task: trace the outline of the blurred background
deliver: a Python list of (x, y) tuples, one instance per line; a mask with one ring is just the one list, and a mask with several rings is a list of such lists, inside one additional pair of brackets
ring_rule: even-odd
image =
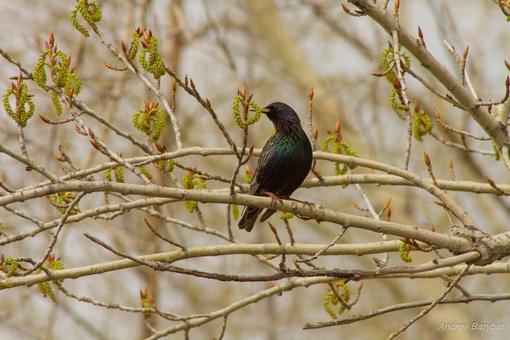
[[(236, 1), (102, 0), (103, 17), (98, 26), (119, 51), (121, 39), (130, 43), (133, 29), (146, 26), (159, 40), (159, 49), (164, 63), (181, 77), (190, 76), (202, 96), (209, 98), (220, 119), (239, 146), (243, 136), (232, 117), (232, 101), (243, 84), (261, 106), (277, 100), (289, 103), (299, 114), (306, 129), (309, 88), (314, 87), (314, 126), (319, 128), (319, 143), (340, 123), (343, 140), (363, 157), (402, 168), (406, 143), (406, 122), (397, 116), (389, 103), (390, 83), (371, 74), (382, 72), (381, 52), (388, 47), (389, 36), (368, 17), (353, 18), (342, 10), (341, 3), (354, 10), (353, 5), (334, 0), (256, 0)], [(32, 71), (51, 31), (60, 50), (72, 54), (72, 64), (84, 83), (80, 98), (105, 119), (142, 139), (131, 123), (132, 115), (155, 96), (130, 72), (115, 72), (105, 67), (104, 62), (120, 66), (96, 35), (86, 38), (73, 28), (68, 17), (76, 2), (69, 0), (0, 0), (0, 47)], [(505, 78), (509, 75), (503, 61), (510, 58), (508, 22), (495, 2), (417, 0), (400, 4), (400, 23), (416, 37), (420, 26), (429, 51), (454, 74), (462, 73), (443, 41), (455, 47), (460, 54), (469, 45), (468, 70), (472, 84), (483, 101), (502, 99), (505, 94)], [(57, 294), (57, 304), (42, 296), (35, 286), (0, 291), (0, 339), (139, 339), (150, 335), (142, 315), (96, 306)], [(299, 288), (246, 307), (228, 317), (225, 339), (361, 339), (386, 337), (422, 310), (411, 309), (344, 326), (305, 331), (301, 329), (307, 322), (331, 320), (321, 306), (328, 286), (320, 285)], [(147, 287), (160, 309), (182, 315), (210, 313), (269, 287), (269, 283), (225, 283), (139, 268), (65, 281), (67, 290), (103, 303), (139, 307), (139, 290)], [(114, 255), (85, 239), (82, 233), (88, 232), (133, 255), (171, 251), (176, 248), (157, 239), (143, 224), (144, 212), (130, 212), (112, 220), (92, 219), (65, 227), (53, 252), (69, 268), (118, 259)], [(507, 320), (508, 301), (491, 304), (478, 302), (462, 305), (437, 306), (430, 314), (406, 331), (400, 338), (473, 339), (501, 339), (510, 336), (510, 324)], [(448, 161), (453, 161), (457, 180), (485, 182), (485, 175), (502, 184), (508, 183), (508, 171), (494, 156), (467, 152), (450, 147), (428, 135), (421, 144), (414, 139), (409, 170), (428, 178), (423, 151), (431, 157), (437, 179), (450, 179)], [(63, 175), (56, 157), (60, 145), (80, 169), (108, 160), (90, 146), (88, 139), (75, 133), (73, 124), (47, 125), (34, 115), (25, 130), (28, 153), (48, 169)], [(377, 212), (391, 197), (392, 221), (427, 228), (432, 223), (438, 232), (446, 232), (452, 223), (428, 193), (409, 187), (363, 185), (363, 190)], [(446, 287), (443, 280), (382, 279), (365, 281), (359, 302), (341, 318), (396, 304), (437, 298)], [(182, 129), (184, 146), (229, 147), (207, 112), (182, 89), (177, 90), (175, 113)], [(509, 212), (507, 198), (461, 192), (448, 192), (489, 235), (507, 231)], [(437, 98), (413, 78), (406, 76), (411, 102), (417, 102), (433, 118), (434, 107), (449, 125), (477, 134), (484, 134), (468, 114)], [(300, 189), (292, 196), (344, 212), (363, 216), (369, 213), (356, 209), (351, 201), (367, 207), (355, 186)], [(271, 269), (249, 256), (192, 259), (178, 265), (201, 270), (239, 274), (271, 273)], [(340, 230), (338, 225), (291, 219), (296, 243), (330, 243)], [(186, 246), (223, 244), (227, 241), (153, 218), (150, 223)], [(25, 172), (23, 166), (1, 153), (0, 178), (14, 190), (41, 182), (37, 174)], [(42, 257), (52, 235), (42, 234), (0, 247), (5, 257)], [(460, 284), (471, 293), (496, 294), (510, 290), (509, 275), (465, 277)], [(235, 157), (206, 157), (190, 156), (178, 161), (229, 179), (236, 164)], [(86, 121), (109, 147), (127, 157), (142, 156), (144, 152), (90, 118)], [(371, 257), (321, 257), (316, 264), (329, 268), (374, 268)], [(227, 235), (226, 207), (200, 204), (204, 224)], [(46, 222), (61, 216), (45, 199), (11, 205)], [(440, 323), (507, 323), (503, 330), (490, 332), (438, 331)], [(37, 107), (37, 113), (54, 120), (59, 119), (49, 95), (27, 81)], [(0, 121), (1, 143), (18, 150), (17, 127), (1, 108)], [(0, 218), (6, 235), (12, 235), (36, 226), (1, 209)], [(258, 224), (250, 235), (234, 229), (236, 239), (248, 243), (274, 242), (274, 237), (265, 224)], [(187, 211), (182, 202), (158, 207), (163, 215), (200, 225), (200, 217)], [(261, 149), (273, 130), (271, 123), (264, 117), (249, 131), (249, 142)], [(222, 319), (191, 330), (190, 339), (214, 339), (221, 335)], [(379, 235), (350, 228), (339, 243), (362, 243), (382, 240)], [(19, 75), (17, 67), (0, 58), (0, 93), (10, 88), (10, 77)], [(447, 92), (412, 58), (411, 67), (442, 93)], [(158, 143), (175, 150), (174, 134), (169, 123)], [(82, 210), (102, 204), (102, 195), (87, 197), (80, 204)], [(457, 135), (447, 134), (437, 124), (432, 131), (448, 140), (462, 144)], [(467, 141), (470, 147), (494, 152), (490, 142)], [(164, 94), (170, 99), (172, 79), (166, 75), (160, 84)], [(284, 242), (289, 242), (282, 220), (271, 218)], [(317, 162), (322, 175), (334, 175), (333, 164)], [(154, 317), (149, 322), (158, 330), (174, 324)], [(432, 259), (436, 254), (412, 254), (414, 264)], [(172, 185), (164, 175), (152, 180), (160, 185)], [(390, 265), (403, 264), (396, 254), (390, 255)], [(208, 181), (209, 188), (227, 187), (224, 183)], [(187, 172), (176, 168), (175, 175), (179, 180)], [(354, 295), (358, 283), (348, 283)], [(370, 173), (368, 169), (355, 169), (355, 173)], [(182, 339), (182, 332), (166, 338)], [(255, 169), (255, 157), (248, 163)], [(135, 179), (126, 174), (126, 182)]]

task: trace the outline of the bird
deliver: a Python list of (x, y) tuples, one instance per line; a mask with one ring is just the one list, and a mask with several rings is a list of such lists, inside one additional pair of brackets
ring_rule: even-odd
[[(308, 174), (312, 164), (312, 147), (310, 141), (303, 129), (298, 114), (288, 105), (281, 102), (274, 102), (264, 107), (262, 111), (273, 123), (275, 131), (263, 147), (250, 185), (249, 194), (257, 196), (270, 196), (274, 203), (283, 199), (290, 199), (290, 195), (300, 186)], [(246, 206), (238, 224), (239, 228), (250, 232), (263, 208), (252, 206)], [(267, 209), (259, 220), (263, 222), (276, 212), (274, 209)], [(311, 203), (294, 200), (306, 204)]]

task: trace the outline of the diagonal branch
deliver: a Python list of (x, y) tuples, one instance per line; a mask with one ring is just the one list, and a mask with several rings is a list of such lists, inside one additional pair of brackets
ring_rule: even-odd
[[(452, 95), (459, 103), (485, 131), (492, 139), (496, 144), (500, 150), (508, 147), (510, 141), (505, 124), (495, 119), (478, 104), (478, 98), (475, 98), (467, 88), (463, 86), (462, 82), (455, 78), (454, 75), (429, 52), (419, 39), (413, 36), (398, 24), (388, 12), (376, 5), (373, 1), (367, 0), (348, 0), (376, 22), (390, 35), (395, 31), (398, 33), (400, 44), (404, 47), (419, 60), (420, 64), (432, 74)], [(504, 154), (503, 157), (508, 158), (508, 154)], [(505, 161), (507, 168), (510, 163)]]

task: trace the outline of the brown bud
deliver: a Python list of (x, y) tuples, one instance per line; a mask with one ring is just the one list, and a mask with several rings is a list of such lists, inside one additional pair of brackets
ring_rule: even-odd
[(428, 168), (429, 167), (431, 166), (431, 162), (430, 158), (426, 152), (424, 152), (424, 156), (425, 164), (426, 164)]
[(276, 235), (277, 235), (277, 231), (275, 227), (269, 222), (268, 223), (268, 224), (272, 232)]
[(166, 150), (166, 148), (157, 142), (154, 143), (157, 149), (160, 153), (164, 153)]
[(469, 44), (465, 49), (463, 53), (463, 59), (466, 59), (469, 51)]
[(82, 135), (86, 135), (84, 136), (88, 135), (82, 130), (81, 129), (78, 124), (75, 124), (75, 128), (76, 132)]
[(309, 94), (309, 99), (312, 100), (314, 96), (314, 92), (313, 87), (310, 87)]
[(20, 88), (22, 83), (23, 83), (22, 73), (20, 72), (18, 77), (17, 80), (17, 84), (18, 88)]
[(149, 42), (150, 40), (151, 34), (149, 33), (145, 30), (143, 32), (143, 36), (146, 42)]
[(337, 121), (335, 127), (335, 133), (338, 134), (340, 133), (340, 123), (341, 122)]
[(101, 152), (102, 152), (102, 151), (99, 145), (98, 144), (95, 140), (89, 140), (90, 144), (96, 149)]
[(418, 34), (420, 41), (424, 48), (425, 47), (426, 49), (426, 44), (424, 40), (424, 36), (422, 30), (421, 31), (421, 27), (418, 26)]
[(143, 47), (143, 48), (147, 49), (151, 48), (150, 47), (147, 42), (146, 42), (142, 40), (140, 40), (140, 42)]
[(147, 288), (145, 287), (144, 286), (144, 290), (140, 290), (140, 299), (142, 299), (142, 300), (147, 298), (148, 293), (147, 292)]
[(438, 121), (442, 120), (440, 118), (440, 116), (437, 110), (435, 108), (434, 110), (434, 114), (437, 121)]
[(348, 14), (351, 14), (351, 12), (349, 8), (345, 5), (342, 3), (341, 5), (343, 10)]
[(121, 42), (121, 48), (124, 54), (127, 55), (127, 48), (124, 41), (122, 39)]
[(510, 63), (508, 61), (504, 60), (505, 65), (510, 72)]
[(93, 132), (89, 127), (88, 129), (88, 133), (91, 138), (95, 139), (95, 136)]
[(384, 207), (387, 208), (390, 206), (392, 199), (392, 197), (390, 197), (386, 202)]
[(50, 32), (49, 38), (48, 42), (49, 42), (50, 47), (54, 45), (54, 33), (52, 32)]
[(414, 106), (414, 110), (415, 112), (419, 112), (420, 111), (420, 107), (418, 101), (415, 101)]
[(246, 105), (248, 106), (252, 99), (254, 94), (250, 94), (252, 95), (249, 95), (247, 99), (245, 101)]
[(492, 179), (487, 176), (486, 175), (486, 179), (490, 185), (492, 187), (496, 189), (498, 189), (495, 183)]
[(377, 77), (381, 77), (386, 75), (386, 73), (379, 72), (376, 72), (372, 73), (372, 75)]
[(313, 138), (316, 140), (318, 137), (318, 127), (316, 127), (313, 132)]
[(448, 169), (449, 167), (450, 171), (453, 171), (454, 167), (453, 162), (451, 159), (448, 164)]
[(69, 93), (69, 99), (72, 100), (74, 94), (75, 88), (76, 87), (72, 86)]

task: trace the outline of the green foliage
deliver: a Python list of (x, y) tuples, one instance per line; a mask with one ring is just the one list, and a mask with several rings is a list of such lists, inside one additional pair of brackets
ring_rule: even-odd
[(61, 51), (58, 51), (56, 46), (54, 44), (54, 37), (52, 33), (50, 36), (49, 41), (46, 41), (46, 48), (41, 54), (34, 68), (33, 75), (34, 82), (40, 87), (46, 91), (51, 90), (47, 83), (48, 77), (47, 72), (47, 68), (56, 91), (52, 93), (52, 101), (54, 104), (58, 115), (62, 115), (62, 106), (59, 99), (59, 94), (63, 93), (67, 96), (76, 95), (80, 93), (82, 86), (81, 80), (78, 75), (74, 73), (70, 68), (71, 56)]
[(281, 214), (280, 219), (284, 220), (288, 220), (296, 216), (295, 215), (295, 214), (291, 212), (286, 212)]
[(115, 177), (117, 182), (122, 183), (124, 183), (124, 178), (123, 167), (119, 166), (114, 169), (114, 171)]
[(389, 97), (392, 108), (396, 111), (407, 111), (409, 110), (409, 106), (401, 103), (397, 98), (399, 92), (396, 88), (392, 90)]
[[(206, 179), (204, 179), (198, 175), (193, 173), (194, 172), (187, 172), (183, 177), (183, 188), (189, 190), (196, 188), (197, 189), (205, 189), (207, 188), (207, 184), (205, 180)], [(186, 207), (190, 213), (194, 212), (198, 205), (198, 202), (194, 201), (186, 201), (185, 204)]]
[(158, 104), (156, 104), (152, 101), (149, 103), (145, 102), (145, 108), (142, 110), (138, 110), (134, 115), (132, 121), (134, 127), (139, 130), (147, 134), (151, 138), (152, 142), (156, 142), (159, 138), (165, 126), (166, 122), (166, 116), (163, 110), (159, 109)]
[(99, 4), (95, 1), (81, 0), (77, 0), (78, 4), (77, 4), (72, 12), (70, 17), (72, 25), (81, 33), (86, 37), (89, 37), (89, 34), (87, 30), (78, 20), (78, 12), (82, 17), (90, 26), (94, 26), (96, 22), (100, 21), (102, 17), (102, 10)]
[(105, 170), (105, 180), (108, 181), (112, 181), (112, 168), (109, 168)]
[(252, 177), (252, 173), (248, 171), (246, 171), (244, 177), (244, 179), (247, 184), (251, 184)]
[(47, 66), (46, 59), (50, 52), (48, 48), (47, 50), (43, 51), (39, 57), (38, 61), (35, 66), (34, 69), (33, 74), (32, 74), (34, 82), (40, 87), (46, 91), (50, 90), (49, 89), (47, 85), (47, 75), (45, 69), (46, 64)]
[(413, 118), (413, 134), (416, 140), (422, 142), (422, 136), (423, 136), (429, 133), (433, 127), (432, 121), (426, 112), (422, 110), (415, 110), (415, 112)]
[[(394, 54), (394, 50), (391, 46), (382, 52), (382, 57), (383, 71), (388, 82), (395, 86), (397, 79), (395, 65)], [(411, 61), (410, 58), (406, 53), (402, 52), (399, 45), (399, 52), (400, 60), (408, 69), (411, 65)]]
[[(359, 157), (359, 153), (353, 149), (347, 144), (339, 140), (338, 136), (330, 134), (330, 135), (326, 137), (322, 144), (322, 150), (325, 152), (329, 152), (336, 154), (343, 154), (347, 156)], [(343, 164), (336, 162), (335, 165), (335, 175), (342, 175), (346, 173), (348, 169), (353, 169), (357, 166), (353, 164)], [(330, 152), (329, 148), (329, 145), (333, 140), (333, 144)]]
[[(405, 111), (409, 111), (409, 106), (400, 102), (397, 98), (401, 86), (397, 76), (397, 70), (395, 62), (394, 48), (391, 46), (382, 52), (382, 57), (383, 73), (388, 82), (393, 85), (394, 88), (391, 92), (389, 98), (391, 104), (394, 110), (398, 111), (400, 110)], [(400, 62), (404, 64), (407, 69), (411, 66), (411, 61), (409, 56), (404, 52), (402, 52), (399, 45), (399, 52)]]
[(173, 159), (168, 159), (170, 160), (162, 160), (158, 162), (158, 168), (162, 171), (170, 173), (171, 172), (174, 170), (175, 164)]
[[(148, 293), (146, 286), (143, 290), (140, 290), (140, 294), (141, 306), (143, 308), (151, 308), (151, 304), (152, 306), (154, 304), (154, 300), (152, 296), (149, 294)], [(150, 312), (145, 312), (144, 315), (145, 319), (149, 319), (152, 315), (152, 313)]]
[(239, 95), (235, 97), (233, 104), (233, 113), (235, 121), (238, 126), (243, 129), (250, 125), (256, 123), (260, 118), (262, 112), (262, 108), (256, 103), (252, 101), (249, 102), (249, 107), (251, 107), (255, 110), (255, 114), (250, 118), (245, 117), (241, 117), (240, 109), (240, 105), (244, 104), (243, 103), (243, 97)]
[[(141, 300), (141, 307), (144, 308), (151, 308), (149, 300), (146, 298)], [(148, 319), (152, 316), (152, 313), (150, 312), (145, 312), (144, 315), (145, 318)]]
[[(338, 297), (337, 299), (337, 294), (341, 297), (347, 303), (350, 299), (350, 291), (347, 285), (342, 281), (337, 281), (333, 283), (333, 287), (335, 288), (337, 293), (336, 295), (334, 291), (329, 291), (325, 296), (323, 300), (323, 308), (333, 319), (337, 320), (337, 315), (341, 315), (344, 311), (345, 308), (341, 303), (336, 313), (333, 309), (333, 307), (339, 304)], [(339, 291), (340, 286), (342, 288), (342, 292)]]
[(57, 93), (56, 92), (52, 92), (51, 94), (51, 98), (57, 112), (57, 115), (61, 116), (63, 112), (63, 108)]
[(232, 211), (234, 219), (235, 220), (237, 221), (239, 218), (240, 213), (239, 210), (239, 206), (235, 204), (232, 204)]
[(12, 288), (12, 284), (11, 283), (3, 282), (5, 281), (0, 281), (0, 288), (4, 289), (11, 288)]
[(500, 154), (499, 150), (497, 146), (494, 142), (493, 140), (491, 143), (494, 151), (495, 153), (495, 157), (498, 162), (501, 156), (500, 155)]
[[(18, 84), (11, 83), (11, 88), (7, 90), (3, 96), (3, 105), (7, 113), (15, 122), (23, 127), (25, 127), (28, 121), (33, 115), (35, 111), (35, 105), (28, 91), (28, 87), (22, 80), (21, 75), (18, 79)], [(14, 110), (12, 107), (10, 101), (10, 96), (13, 96), (15, 100), (16, 106)]]
[[(147, 43), (143, 44), (144, 48), (140, 52), (139, 60), (140, 64), (143, 68), (154, 76), (154, 78), (158, 79), (165, 74), (166, 71), (158, 51), (158, 39), (149, 32), (149, 37)], [(148, 61), (146, 58), (147, 53), (149, 56)]]
[(42, 293), (43, 297), (48, 297), (54, 302), (56, 302), (56, 297), (55, 293), (52, 288), (49, 282), (41, 282), (43, 283), (38, 283), (38, 288), (41, 293)]
[(407, 263), (412, 262), (412, 258), (409, 257), (409, 250), (408, 252), (409, 247), (407, 243), (402, 242), (399, 247), (399, 255), (402, 260)]
[(7, 277), (10, 277), (16, 274), (17, 269), (18, 271), (19, 265), (18, 260), (14, 258), (5, 258), (4, 260), (3, 255), (0, 259), (0, 270), (5, 273)]
[[(45, 297), (49, 297), (54, 302), (56, 302), (56, 295), (49, 282), (38, 283), (38, 287), (44, 298)], [(43, 266), (51, 270), (60, 270), (65, 269), (60, 259), (54, 259), (54, 257), (50, 255), (50, 256)], [(56, 284), (62, 284), (64, 280), (62, 279), (60, 280), (56, 280)], [(42, 273), (42, 269), (39, 269), (35, 272), (38, 274)]]
[(150, 180), (152, 180), (152, 175), (147, 169), (145, 165), (141, 165), (143, 166), (140, 166), (140, 171)]
[[(60, 192), (48, 196), (50, 202), (61, 214), (65, 214), (68, 208), (70, 203), (76, 198), (75, 194), (71, 192)], [(78, 204), (75, 204), (73, 208), (70, 213), (70, 215), (75, 215), (81, 211)]]
[(133, 32), (132, 36), (133, 38), (129, 52), (129, 58), (132, 60), (134, 60), (138, 52), (140, 42), (141, 34), (139, 29), (135, 29)]

